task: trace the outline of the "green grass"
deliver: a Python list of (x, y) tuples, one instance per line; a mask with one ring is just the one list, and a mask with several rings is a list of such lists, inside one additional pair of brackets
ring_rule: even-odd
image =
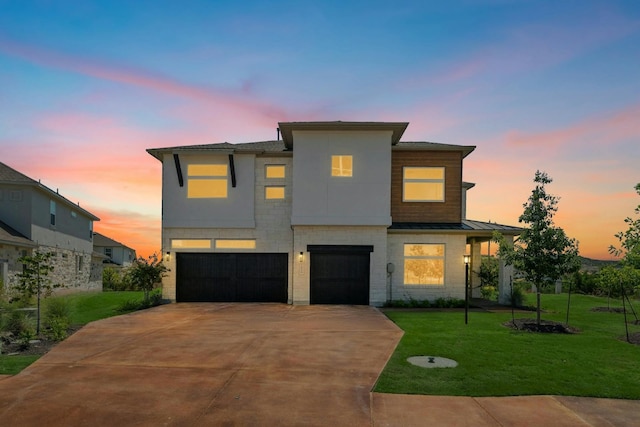
[[(133, 300), (142, 300), (143, 296), (143, 292), (95, 292), (90, 293), (80, 293), (51, 298), (61, 298), (65, 299), (69, 302), (71, 310), (71, 325), (84, 325), (90, 322), (118, 315), (123, 313), (116, 310), (124, 303)], [(37, 360), (39, 356), (16, 356), (0, 355), (0, 375), (13, 375), (18, 373)]]
[(84, 325), (90, 322), (118, 315), (123, 313), (117, 311), (117, 308), (124, 303), (133, 300), (142, 300), (143, 296), (143, 292), (138, 292), (129, 291), (125, 292), (110, 292), (80, 293), (59, 297), (68, 300), (71, 306), (71, 324), (80, 325)]
[(0, 375), (14, 375), (20, 372), (34, 362), (40, 357), (35, 355), (27, 356), (12, 356), (2, 355), (0, 358)]
[[(569, 324), (582, 330), (579, 334), (541, 334), (515, 331), (501, 325), (512, 318), (510, 312), (502, 313), (469, 312), (469, 325), (464, 324), (463, 311), (386, 311), (387, 316), (404, 330), (405, 334), (384, 370), (375, 388), (376, 392), (441, 395), (488, 396), (528, 395), (561, 395), (640, 399), (640, 346), (629, 344), (621, 339), (626, 335), (622, 314), (590, 311), (594, 306), (607, 306), (607, 299), (573, 294)], [(542, 295), (543, 319), (565, 322), (567, 295)], [(440, 356), (456, 360), (459, 364), (457, 368), (439, 369), (425, 369), (409, 364), (405, 359), (418, 355)], [(516, 317), (535, 317), (535, 312), (527, 313), (516, 313)], [(629, 325), (630, 333), (640, 332), (640, 326)], [(534, 295), (528, 295), (528, 304), (534, 304)], [(636, 312), (640, 304), (635, 302)]]

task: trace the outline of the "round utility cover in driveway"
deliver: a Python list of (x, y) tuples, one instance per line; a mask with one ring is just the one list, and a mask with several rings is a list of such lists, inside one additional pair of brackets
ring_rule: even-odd
[(406, 359), (411, 364), (425, 368), (450, 368), (457, 367), (458, 363), (454, 360), (446, 358), (434, 356), (414, 356)]

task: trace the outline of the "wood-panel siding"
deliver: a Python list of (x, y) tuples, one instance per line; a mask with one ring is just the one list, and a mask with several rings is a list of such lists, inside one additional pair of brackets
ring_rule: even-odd
[[(461, 221), (462, 191), (462, 152), (454, 151), (392, 151), (391, 204), (392, 222), (424, 222), (447, 223), (457, 223)], [(403, 176), (403, 170), (404, 166), (423, 167), (445, 167), (445, 202), (402, 202)]]

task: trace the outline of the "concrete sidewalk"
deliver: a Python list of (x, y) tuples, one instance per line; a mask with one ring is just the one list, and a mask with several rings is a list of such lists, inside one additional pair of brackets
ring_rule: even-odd
[(377, 310), (369, 307), (331, 306), (294, 306), (278, 304), (174, 304), (91, 323), (66, 340), (20, 374), (0, 380), (0, 426), (130, 426), (271, 425), (394, 426), (433, 425), (503, 426), (538, 425), (578, 426), (640, 426), (640, 402), (543, 396), (499, 398), (388, 395), (369, 392), (403, 332)]

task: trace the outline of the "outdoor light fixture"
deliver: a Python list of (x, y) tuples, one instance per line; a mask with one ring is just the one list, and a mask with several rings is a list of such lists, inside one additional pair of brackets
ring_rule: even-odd
[(165, 257), (166, 262), (169, 262), (170, 258), (170, 253), (168, 250), (166, 253), (166, 259)]
[(304, 258), (304, 254), (303, 252), (299, 252), (298, 260), (299, 262), (303, 262)]
[(465, 253), (464, 258), (464, 262), (467, 266), (470, 262), (470, 255), (466, 255)]

